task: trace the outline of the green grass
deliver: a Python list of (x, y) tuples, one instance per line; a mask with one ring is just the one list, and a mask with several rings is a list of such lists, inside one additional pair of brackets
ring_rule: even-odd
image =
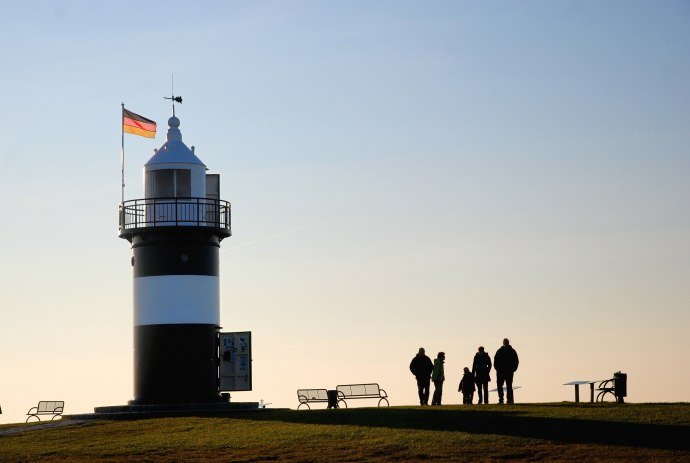
[(276, 461), (280, 462), (501, 461), (511, 460), (534, 461), (690, 461), (690, 404), (564, 404), (493, 405), (485, 406), (403, 407), (300, 411), (274, 410), (241, 413), (228, 417), (205, 417), (167, 418), (130, 421), (101, 421), (0, 436), (0, 462), (82, 462), (137, 461), (187, 462), (192, 461), (241, 462)]

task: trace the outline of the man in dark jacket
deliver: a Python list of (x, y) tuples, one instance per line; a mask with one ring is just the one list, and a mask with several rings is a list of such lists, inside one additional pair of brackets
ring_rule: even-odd
[(478, 395), (478, 403), (488, 404), (488, 383), (490, 380), (490, 373), (492, 365), (491, 359), (489, 354), (485, 352), (484, 347), (480, 346), (474, 357), (472, 369), (472, 372), (475, 376), (475, 381), (477, 385)]
[(430, 358), (425, 355), (425, 348), (420, 348), (418, 353), (412, 360), (409, 367), (411, 372), (416, 378), (417, 382), (420, 405), (428, 405), (430, 384), (430, 379), (433, 368), (433, 364)]
[(506, 386), (507, 403), (510, 404), (514, 403), (513, 398), (513, 392), (512, 385), (514, 372), (517, 370), (519, 362), (518, 356), (515, 350), (510, 345), (508, 338), (503, 340), (503, 346), (499, 348), (494, 357), (494, 367), (497, 373), (497, 390), (499, 397), (499, 403), (504, 403), (503, 397), (504, 395), (503, 389), (504, 381)]

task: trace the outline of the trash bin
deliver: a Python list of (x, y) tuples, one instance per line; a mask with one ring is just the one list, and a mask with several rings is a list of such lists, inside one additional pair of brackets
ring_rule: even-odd
[(334, 408), (339, 408), (338, 403), (338, 391), (336, 390), (327, 390), (328, 403), (328, 407), (329, 409)]
[(619, 372), (614, 373), (614, 388), (616, 397), (618, 403), (624, 403), (624, 399), (627, 395), (627, 374), (623, 373)]

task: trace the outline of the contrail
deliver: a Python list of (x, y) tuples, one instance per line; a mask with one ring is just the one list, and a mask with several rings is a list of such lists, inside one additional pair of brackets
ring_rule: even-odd
[(222, 249), (221, 252), (225, 252), (234, 250), (254, 244), (272, 239), (309, 228), (308, 226), (304, 226), (278, 233), (244, 243), (233, 247)]

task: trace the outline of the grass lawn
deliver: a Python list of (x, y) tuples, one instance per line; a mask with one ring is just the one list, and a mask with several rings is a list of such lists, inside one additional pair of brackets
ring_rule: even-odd
[(211, 461), (216, 462), (258, 462), (263, 461), (296, 462), (481, 461), (611, 461), (690, 462), (690, 404), (583, 404), (564, 403), (513, 405), (367, 408), (301, 411), (271, 409), (238, 413), (229, 417), (203, 417), (165, 418), (130, 421), (96, 421), (1, 436), (10, 425), (0, 427), (0, 462), (106, 462), (110, 461), (165, 462)]

